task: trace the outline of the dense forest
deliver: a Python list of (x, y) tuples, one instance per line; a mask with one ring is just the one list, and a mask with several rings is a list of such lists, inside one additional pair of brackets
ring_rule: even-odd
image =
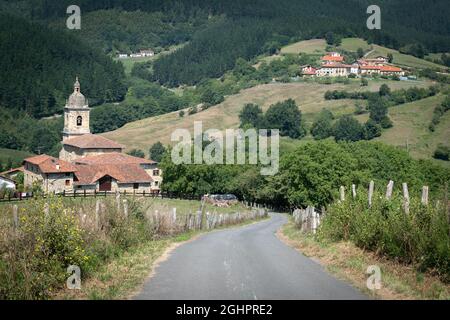
[(62, 111), (65, 100), (73, 88), (74, 79), (77, 74), (82, 81), (83, 91), (89, 98), (91, 105), (120, 100), (124, 97), (126, 90), (122, 65), (113, 61), (67, 33), (52, 31), (41, 24), (31, 23), (24, 19), (2, 14), (0, 18), (0, 51), (2, 55), (0, 62), (0, 106), (12, 110), (24, 112), (35, 117), (47, 116)]

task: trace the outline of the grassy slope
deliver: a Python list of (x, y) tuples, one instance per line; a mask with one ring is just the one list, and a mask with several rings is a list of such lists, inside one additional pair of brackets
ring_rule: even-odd
[[(441, 121), (434, 132), (429, 131), (428, 127), (432, 119), (434, 108), (443, 101), (444, 97), (443, 95), (436, 96), (390, 108), (389, 113), (394, 125), (393, 127), (384, 131), (381, 137), (374, 139), (392, 145), (405, 147), (408, 142), (410, 154), (416, 158), (430, 158), (439, 143), (450, 145), (448, 138), (450, 135), (450, 114), (446, 113), (441, 119)], [(365, 121), (369, 115), (365, 114), (357, 117), (360, 121)], [(438, 161), (444, 163), (449, 163), (444, 161)]]
[(309, 54), (320, 53), (324, 53), (326, 48), (326, 43), (324, 39), (310, 39), (312, 40), (307, 40), (294, 43), (284, 47), (281, 50), (281, 54), (294, 54), (305, 53)]
[(32, 154), (28, 152), (16, 150), (1, 148), (0, 149), (0, 163), (5, 164), (5, 166), (9, 158), (10, 159), (11, 159), (13, 163), (18, 163), (22, 161), (23, 161), (23, 159), (27, 157), (32, 156)]
[[(129, 123), (120, 129), (102, 134), (104, 136), (126, 145), (128, 149), (137, 148), (146, 151), (153, 143), (160, 141), (165, 144), (170, 143), (170, 135), (176, 128), (185, 128), (193, 132), (193, 121), (203, 121), (203, 130), (210, 128), (222, 129), (229, 128), (237, 128), (239, 124), (238, 114), (245, 103), (258, 103), (264, 111), (272, 104), (290, 98), (295, 99), (303, 113), (307, 123), (312, 122), (315, 114), (323, 108), (328, 108), (337, 114), (351, 113), (354, 109), (355, 100), (348, 100), (328, 101), (324, 99), (324, 93), (328, 90), (342, 89), (349, 90), (360, 90), (359, 81), (355, 80), (348, 85), (341, 84), (323, 85), (315, 83), (293, 83), (283, 84), (279, 83), (262, 85), (243, 90), (238, 94), (227, 97), (223, 103), (196, 114), (179, 118), (178, 111)], [(414, 86), (428, 86), (432, 83), (427, 81), (405, 82), (380, 80), (369, 82), (369, 86), (361, 90), (377, 91), (381, 84), (386, 83), (394, 90)]]
[(444, 66), (427, 61), (423, 59), (420, 59), (410, 55), (403, 54), (395, 50), (383, 47), (375, 44), (369, 45), (365, 40), (357, 38), (344, 38), (340, 47), (341, 48), (348, 51), (355, 51), (359, 48), (366, 50), (373, 50), (368, 54), (368, 58), (372, 58), (380, 55), (387, 56), (388, 52), (392, 54), (394, 58), (393, 63), (400, 66), (416, 68), (438, 68), (442, 69)]

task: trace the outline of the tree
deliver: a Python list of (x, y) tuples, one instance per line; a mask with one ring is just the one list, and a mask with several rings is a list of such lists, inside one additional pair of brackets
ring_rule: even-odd
[(360, 85), (363, 86), (368, 86), (368, 80), (367, 79), (363, 77), (362, 79), (361, 77), (361, 81)]
[(384, 128), (388, 128), (388, 127), (392, 126), (392, 124), (389, 119), (388, 116), (388, 107), (387, 103), (385, 99), (378, 96), (371, 96), (369, 99), (368, 104), (368, 108), (370, 113), (369, 118), (379, 124)]
[(364, 56), (364, 52), (362, 48), (358, 48), (357, 50), (357, 54), (358, 58), (362, 58)]
[(387, 96), (391, 94), (391, 90), (387, 84), (382, 84), (379, 89), (379, 95), (382, 96)]
[(381, 136), (381, 128), (380, 124), (377, 124), (374, 120), (370, 119), (364, 124), (363, 131), (363, 133), (364, 139), (369, 140), (373, 139), (373, 138)]
[(128, 152), (127, 153), (127, 154), (132, 156), (141, 158), (145, 158), (145, 155), (143, 151), (139, 149), (133, 149)]
[(301, 112), (293, 99), (289, 99), (270, 106), (265, 115), (265, 122), (269, 129), (280, 129), (280, 136), (288, 136), (292, 138), (300, 138), (305, 135), (305, 131), (301, 124)]
[(206, 103), (210, 105), (215, 105), (220, 103), (224, 101), (224, 96), (219, 93), (208, 87), (203, 93), (201, 96), (201, 101)]
[(363, 139), (363, 129), (360, 123), (356, 119), (349, 115), (345, 115), (339, 119), (336, 123), (334, 127), (334, 136), (336, 141), (357, 141)]
[(393, 54), (392, 53), (388, 53), (387, 56), (389, 64), (390, 63), (392, 63), (394, 59)]
[(313, 123), (310, 131), (314, 138), (314, 139), (318, 140), (327, 138), (333, 135), (333, 130), (332, 121), (334, 117), (332, 113), (328, 110), (327, 109), (323, 109), (319, 114), (315, 122)]
[(166, 151), (166, 149), (163, 144), (159, 141), (158, 141), (150, 147), (149, 152), (149, 159), (150, 159), (157, 162), (161, 162), (162, 159), (164, 154)]
[(335, 40), (334, 33), (330, 31), (325, 34), (325, 39), (328, 45), (334, 45)]
[(439, 144), (437, 148), (434, 153), (433, 157), (436, 159), (444, 160), (445, 161), (449, 161), (450, 159), (450, 149), (449, 147), (442, 144)]
[(252, 127), (257, 128), (262, 124), (263, 113), (261, 108), (258, 105), (250, 103), (246, 104), (239, 114), (240, 124), (241, 128), (247, 125), (251, 125)]

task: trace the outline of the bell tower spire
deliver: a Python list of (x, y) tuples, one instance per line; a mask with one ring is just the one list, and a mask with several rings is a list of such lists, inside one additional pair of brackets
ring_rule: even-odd
[(81, 92), (81, 88), (78, 76), (76, 76), (73, 93), (69, 96), (64, 109), (64, 122), (63, 137), (63, 141), (70, 138), (90, 133), (89, 121), (90, 111), (87, 100)]

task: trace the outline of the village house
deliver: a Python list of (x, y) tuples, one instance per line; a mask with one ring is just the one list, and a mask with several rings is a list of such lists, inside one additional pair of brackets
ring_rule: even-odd
[(340, 53), (335, 52), (331, 52), (321, 58), (324, 64), (338, 63), (342, 63), (344, 61), (344, 57), (339, 54)]
[(128, 54), (124, 53), (118, 53), (118, 58), (123, 59), (128, 57)]
[(155, 54), (153, 50), (149, 49), (145, 49), (147, 50), (140, 50), (140, 53), (142, 57), (151, 57), (155, 55), (153, 54)]
[(301, 67), (301, 74), (304, 76), (314, 76), (316, 75), (317, 69), (313, 67), (310, 65), (306, 65)]
[(47, 155), (39, 155), (25, 159), (23, 163), (24, 177), (24, 186), (29, 187), (38, 182), (44, 191), (59, 193), (65, 191), (84, 190), (88, 191), (153, 192), (159, 192), (162, 181), (161, 171), (155, 161), (131, 156), (123, 153), (124, 146), (106, 138), (90, 133), (89, 124), (90, 110), (87, 100), (81, 92), (79, 82), (77, 77), (74, 87), (74, 91), (67, 101), (64, 110), (64, 123), (62, 149), (58, 159)]
[(331, 77), (335, 77), (340, 76), (345, 77), (349, 75), (351, 73), (352, 67), (353, 66), (345, 64), (337, 63), (333, 63), (329, 64), (324, 64), (317, 70), (316, 75), (320, 77), (326, 76)]

